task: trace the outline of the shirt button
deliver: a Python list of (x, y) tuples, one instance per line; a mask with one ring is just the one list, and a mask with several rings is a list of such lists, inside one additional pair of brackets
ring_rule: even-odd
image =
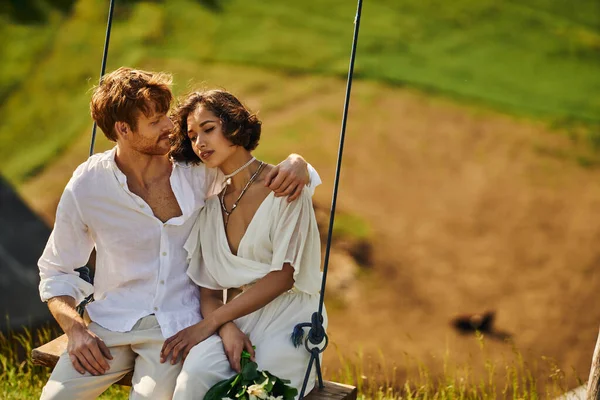
[(164, 284), (163, 285), (166, 283), (164, 282), (166, 281), (162, 280), (161, 279), (160, 284)]
[(158, 311), (158, 308), (156, 307), (153, 308), (154, 311)]
[(168, 254), (166, 252), (162, 252), (162, 256), (166, 256)]

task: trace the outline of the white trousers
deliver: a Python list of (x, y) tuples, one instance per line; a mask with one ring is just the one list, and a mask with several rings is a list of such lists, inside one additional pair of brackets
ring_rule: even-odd
[(155, 316), (151, 315), (139, 320), (131, 331), (122, 333), (108, 330), (93, 322), (87, 327), (104, 341), (109, 348), (113, 359), (108, 361), (110, 368), (104, 375), (94, 376), (87, 372), (83, 376), (75, 370), (67, 353), (62, 354), (42, 392), (41, 400), (80, 400), (95, 399), (111, 385), (119, 380), (130, 371), (134, 371), (129, 399), (171, 399), (182, 364), (171, 365), (170, 362), (160, 364), (160, 351), (165, 340)]

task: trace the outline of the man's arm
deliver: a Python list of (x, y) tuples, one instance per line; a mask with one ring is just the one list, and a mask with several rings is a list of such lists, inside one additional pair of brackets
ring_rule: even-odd
[[(267, 175), (265, 179), (265, 185), (275, 192), (276, 197), (289, 196), (289, 201), (296, 200), (300, 195), (304, 186), (308, 185), (314, 194), (314, 189), (322, 182), (316, 170), (311, 165), (306, 162), (302, 156), (295, 154), (291, 154), (288, 158), (273, 168)], [(216, 168), (205, 168), (206, 192), (208, 196), (218, 193), (223, 189), (223, 183), (224, 175)]]
[(74, 269), (86, 265), (94, 245), (87, 226), (84, 222), (73, 192), (72, 183), (69, 182), (61, 198), (57, 209), (54, 227), (43, 253), (38, 262), (41, 281), (39, 287), (41, 301), (47, 301), (53, 297), (60, 296), (71, 296), (78, 304), (93, 292), (93, 285), (80, 278), (78, 272)]
[(73, 191), (73, 179), (65, 189), (58, 206), (54, 228), (44, 251), (38, 262), (41, 280), (39, 289), (41, 299), (48, 302), (48, 306), (52, 314), (68, 337), (68, 351), (72, 363), (75, 369), (82, 374), (87, 371), (94, 375), (104, 374), (109, 367), (105, 358), (111, 358), (108, 348), (94, 333), (88, 330), (84, 322), (75, 309), (76, 305), (93, 292), (93, 286), (79, 277), (75, 269), (86, 263), (88, 259), (94, 244), (88, 229), (83, 219)]
[(306, 162), (302, 156), (295, 154), (291, 154), (288, 158), (271, 170), (265, 179), (265, 185), (275, 192), (275, 197), (289, 196), (288, 201), (295, 201), (300, 195), (304, 186), (309, 185), (313, 194), (315, 188), (322, 182), (316, 170), (311, 165)]
[(48, 306), (52, 314), (65, 333), (67, 334), (68, 342), (67, 351), (74, 367), (79, 373), (83, 374), (87, 371), (93, 375), (102, 375), (109, 369), (109, 365), (105, 359), (112, 359), (109, 349), (103, 341), (87, 328), (85, 323), (76, 310), (76, 303), (74, 298), (69, 296), (58, 296), (51, 298), (48, 302)]

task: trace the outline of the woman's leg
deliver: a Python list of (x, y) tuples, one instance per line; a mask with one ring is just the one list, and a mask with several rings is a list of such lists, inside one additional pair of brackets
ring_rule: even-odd
[[(250, 339), (256, 347), (256, 359), (259, 370), (266, 370), (283, 379), (291, 380), (290, 386), (295, 387), (300, 395), (311, 354), (306, 350), (303, 339), (301, 347), (295, 348), (292, 342), (291, 334), (296, 324), (310, 321), (312, 314), (318, 307), (318, 297), (304, 294), (294, 294), (292, 295), (283, 295), (264, 308), (261, 322), (250, 335)], [(315, 385), (316, 370), (313, 362), (313, 367), (310, 373), (305, 394), (309, 393)], [(328, 323), (327, 312), (323, 308), (324, 326), (326, 330)], [(308, 335), (308, 328), (303, 331)]]
[(202, 399), (210, 388), (220, 381), (227, 379), (235, 375), (235, 371), (231, 369), (229, 362), (225, 354), (221, 339), (217, 334), (213, 336), (193, 347), (189, 353), (183, 365), (183, 367), (177, 379), (173, 400), (183, 400)]
[[(291, 380), (290, 386), (297, 388), (299, 394), (301, 389), (308, 365), (310, 355), (303, 346), (297, 348), (292, 345), (289, 332), (279, 332), (273, 334), (270, 339), (263, 343), (257, 344), (256, 353), (256, 359), (259, 370), (266, 370), (280, 378)], [(306, 391), (308, 393), (314, 385), (315, 377), (315, 372), (313, 367)]]

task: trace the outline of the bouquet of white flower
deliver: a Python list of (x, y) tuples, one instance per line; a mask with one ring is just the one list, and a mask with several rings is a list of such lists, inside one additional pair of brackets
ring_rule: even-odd
[(256, 363), (250, 360), (251, 356), (247, 351), (243, 351), (241, 358), (241, 372), (229, 379), (221, 381), (213, 386), (205, 395), (204, 400), (294, 400), (298, 393), (297, 389), (289, 386), (290, 381), (276, 377), (267, 371), (259, 371)]

